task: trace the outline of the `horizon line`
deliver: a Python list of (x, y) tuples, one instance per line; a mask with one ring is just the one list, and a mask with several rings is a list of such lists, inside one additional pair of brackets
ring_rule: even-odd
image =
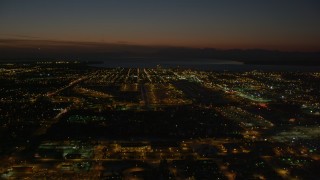
[[(258, 46), (256, 47), (238, 47), (234, 46), (228, 47), (206, 46), (179, 45), (159, 44), (138, 43), (123, 41), (110, 42), (104, 41), (88, 41), (66, 40), (48, 39), (28, 38), (0, 38), (0, 49), (6, 46), (7, 49), (9, 47), (14, 48), (14, 45), (18, 48), (19, 44), (13, 44), (11, 44), (16, 41), (25, 42), (41, 42), (54, 43), (52, 44), (37, 44), (40, 45), (46, 46), (50, 45), (58, 47), (65, 45), (73, 45), (96, 46), (94, 45), (101, 46), (111, 46), (113, 45), (118, 46), (122, 46), (148, 48), (168, 48), (197, 49), (213, 49), (222, 51), (235, 50), (241, 50), (246, 51), (253, 50), (257, 50), (274, 51), (292, 53), (316, 53), (320, 52), (320, 48), (313, 48), (308, 50), (300, 48), (263, 48)], [(34, 48), (40, 48), (33, 44), (26, 44), (20, 44), (21, 45), (26, 45), (30, 47), (34, 46)]]

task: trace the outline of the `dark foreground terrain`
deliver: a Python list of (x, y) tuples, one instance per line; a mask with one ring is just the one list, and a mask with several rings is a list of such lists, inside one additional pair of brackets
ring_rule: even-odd
[(259, 71), (237, 72), (224, 72), (204, 71), (174, 68), (106, 68), (90, 67), (78, 62), (63, 62), (48, 62), (5, 64), (0, 64), (0, 179), (177, 179), (317, 179), (320, 175), (319, 169), (320, 165), (319, 147), (320, 137), (320, 72), (265, 72)]

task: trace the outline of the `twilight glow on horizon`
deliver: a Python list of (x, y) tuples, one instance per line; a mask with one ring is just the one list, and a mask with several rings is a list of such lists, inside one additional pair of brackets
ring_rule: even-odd
[(226, 49), (237, 48), (243, 49), (256, 48), (281, 50), (320, 51), (320, 0), (294, 0), (288, 1), (270, 0), (266, 1), (246, 0), (230, 0), (226, 1), (218, 0), (136, 0), (97, 0), (93, 1), (81, 0), (56, 0), (52, 1), (34, 0), (23, 1), (15, 0), (0, 0), (0, 39), (48, 40), (59, 41), (89, 42), (104, 43), (123, 43), (137, 45), (179, 46), (203, 48), (205, 47)]

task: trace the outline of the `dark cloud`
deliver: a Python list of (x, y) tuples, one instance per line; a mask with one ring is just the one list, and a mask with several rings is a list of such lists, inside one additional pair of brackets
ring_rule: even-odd
[(308, 63), (313, 65), (320, 63), (320, 52), (286, 52), (257, 49), (242, 50), (238, 49), (228, 50), (221, 50), (209, 48), (204, 49), (180, 47), (158, 46), (146, 46), (123, 43), (124, 42), (116, 43), (81, 42), (69, 41), (46, 40), (30, 39), (0, 39), (0, 60), (28, 60), (51, 59), (58, 59), (62, 58), (66, 59), (93, 60), (103, 60), (115, 58), (139, 58), (143, 57), (147, 59), (150, 58), (155, 58), (187, 61), (191, 58), (195, 59), (208, 58), (213, 60), (219, 59), (233, 60), (254, 63), (264, 63), (268, 64), (281, 63), (287, 64), (301, 62), (305, 64)]
[(41, 38), (36, 36), (32, 36), (17, 34), (0, 34), (0, 38), (2, 36), (9, 38), (14, 38), (29, 39), (39, 39)]

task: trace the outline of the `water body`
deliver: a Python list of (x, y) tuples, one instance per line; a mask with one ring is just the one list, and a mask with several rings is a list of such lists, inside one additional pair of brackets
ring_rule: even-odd
[(204, 70), (221, 71), (228, 71), (237, 72), (252, 71), (256, 70), (261, 71), (265, 71), (272, 72), (270, 71), (279, 72), (320, 72), (320, 66), (307, 66), (285, 65), (257, 65), (245, 64), (239, 61), (226, 60), (212, 59), (188, 59), (184, 60), (180, 59), (168, 59), (146, 58), (113, 58), (111, 59), (103, 60), (101, 64), (95, 64), (91, 66), (97, 67), (114, 68), (118, 67), (129, 68), (154, 68), (158, 66), (165, 68), (180, 68)]

